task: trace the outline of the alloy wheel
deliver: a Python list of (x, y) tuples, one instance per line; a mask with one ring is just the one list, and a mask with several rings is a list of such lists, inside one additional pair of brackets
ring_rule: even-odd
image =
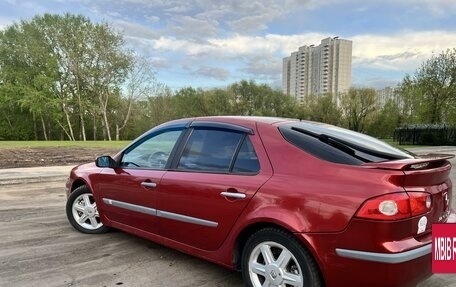
[(249, 274), (253, 287), (280, 287), (303, 286), (304, 279), (298, 262), (294, 255), (284, 246), (276, 242), (269, 241), (258, 244), (252, 251), (249, 258)]
[(73, 202), (72, 207), (72, 213), (73, 217), (77, 224), (86, 229), (90, 230), (94, 230), (99, 228), (103, 225), (101, 222), (100, 218), (95, 201), (91, 193), (83, 193), (76, 198)]

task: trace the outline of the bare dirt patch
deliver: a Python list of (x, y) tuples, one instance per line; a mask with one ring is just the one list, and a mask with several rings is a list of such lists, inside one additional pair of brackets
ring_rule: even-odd
[(73, 165), (94, 161), (97, 156), (104, 155), (115, 155), (119, 150), (114, 149), (98, 148), (58, 147), (39, 147), (35, 148), (24, 148), (0, 149), (0, 169), (9, 168), (47, 166)]

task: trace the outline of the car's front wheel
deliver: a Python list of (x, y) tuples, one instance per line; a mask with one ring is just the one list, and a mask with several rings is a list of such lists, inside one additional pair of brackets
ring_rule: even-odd
[(253, 287), (272, 286), (288, 287), (292, 286), (311, 287), (318, 287), (322, 286), (322, 280), (317, 265), (307, 249), (291, 234), (276, 228), (267, 228), (254, 233), (248, 240), (244, 248), (242, 256), (242, 273), (247, 286)]
[(106, 232), (110, 229), (101, 222), (100, 217), (95, 200), (92, 193), (89, 188), (85, 185), (84, 185), (77, 188), (72, 192), (67, 201), (66, 208), (66, 213), (69, 221), (74, 228), (84, 233), (97, 234)]

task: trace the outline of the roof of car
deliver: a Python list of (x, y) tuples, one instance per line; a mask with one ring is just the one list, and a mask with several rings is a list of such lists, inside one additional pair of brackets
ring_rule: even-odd
[(257, 122), (271, 125), (281, 123), (293, 121), (299, 121), (296, 119), (290, 119), (277, 117), (273, 117), (251, 116), (208, 116), (206, 117), (199, 117), (192, 119), (195, 120), (206, 120), (210, 121), (211, 120), (220, 121), (235, 122), (239, 123), (244, 122)]

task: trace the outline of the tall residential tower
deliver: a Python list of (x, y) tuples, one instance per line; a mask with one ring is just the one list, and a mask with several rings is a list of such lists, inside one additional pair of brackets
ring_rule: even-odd
[(310, 94), (317, 94), (330, 93), (337, 94), (347, 91), (351, 84), (352, 45), (352, 41), (341, 39), (334, 37), (321, 40), (321, 44), (317, 46), (302, 46), (296, 52), (292, 52), (290, 56), (283, 59), (283, 69), (282, 84), (283, 92), (288, 95), (293, 96), (299, 101), (303, 101), (305, 97)]

